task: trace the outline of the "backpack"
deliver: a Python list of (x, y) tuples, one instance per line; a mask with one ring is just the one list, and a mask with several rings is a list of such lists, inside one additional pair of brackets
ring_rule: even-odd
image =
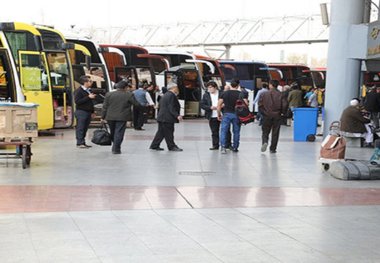
[(239, 98), (236, 102), (235, 105), (235, 112), (237, 115), (241, 124), (245, 124), (244, 125), (249, 123), (254, 122), (254, 116), (249, 110), (248, 106), (244, 101), (244, 100)]

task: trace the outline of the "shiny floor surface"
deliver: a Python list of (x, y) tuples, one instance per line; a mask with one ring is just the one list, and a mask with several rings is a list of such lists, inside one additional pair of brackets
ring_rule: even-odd
[[(165, 142), (161, 145), (166, 151), (157, 152), (148, 149), (157, 127), (154, 122), (144, 125), (145, 131), (127, 129), (121, 155), (112, 155), (110, 147), (93, 145), (92, 149), (76, 149), (74, 130), (56, 130), (54, 136), (39, 137), (32, 145), (32, 162), (28, 169), (22, 169), (20, 160), (0, 159), (0, 262), (364, 262), (380, 262), (380, 253), (377, 248), (380, 240), (380, 181), (340, 181), (323, 172), (318, 161), (321, 138), (317, 137), (317, 142), (293, 142), (292, 127), (282, 127), (277, 154), (261, 153), (260, 127), (255, 123), (242, 127), (241, 142), (238, 153), (229, 152), (224, 155), (217, 151), (210, 151), (211, 144), (208, 123), (203, 120), (187, 120), (176, 126), (175, 139), (184, 152), (167, 152)], [(362, 148), (347, 148), (347, 158), (369, 159), (374, 149)], [(88, 137), (89, 142), (93, 130), (89, 130)], [(14, 151), (2, 148), (1, 152)]]

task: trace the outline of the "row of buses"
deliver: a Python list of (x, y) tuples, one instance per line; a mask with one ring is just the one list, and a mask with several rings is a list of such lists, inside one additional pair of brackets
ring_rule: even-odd
[[(50, 27), (11, 22), (13, 23), (0, 23), (0, 99), (15, 102), (30, 102), (38, 104), (38, 124), (39, 130), (72, 127), (75, 123), (73, 115), (74, 111), (73, 94), (74, 89), (79, 87), (78, 79), (82, 75), (89, 75), (93, 81), (92, 92), (98, 94), (95, 104), (96, 112), (99, 119), (102, 102), (106, 93), (112, 91), (114, 83), (126, 78), (130, 79), (136, 88), (140, 82), (145, 81), (161, 88), (172, 81), (176, 82), (180, 89), (179, 99), (181, 103), (183, 116), (201, 116), (200, 101), (207, 82), (213, 80), (222, 88), (226, 83), (234, 78), (240, 79), (241, 86), (251, 91), (253, 95), (262, 82), (272, 79), (279, 79), (281, 86), (297, 81), (303, 89), (307, 90), (314, 86), (313, 71), (303, 65), (275, 64), (267, 64), (259, 62), (248, 62), (229, 60), (217, 60), (203, 56), (199, 56), (186, 52), (175, 52), (152, 50), (148, 50), (139, 46), (104, 44), (98, 45), (90, 40), (73, 36), (63, 36), (59, 31)], [(95, 118), (94, 122), (100, 120)]]

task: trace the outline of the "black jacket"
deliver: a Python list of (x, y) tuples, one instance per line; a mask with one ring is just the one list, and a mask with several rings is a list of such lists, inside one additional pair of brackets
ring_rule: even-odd
[(74, 91), (74, 100), (76, 105), (76, 109), (85, 111), (93, 113), (94, 111), (94, 104), (92, 99), (90, 98), (89, 97), (89, 93), (85, 91), (81, 86)]
[(159, 122), (170, 123), (174, 123), (178, 122), (178, 117), (180, 113), (180, 105), (176, 95), (172, 92), (168, 90), (162, 97), (159, 103), (159, 111), (157, 117), (157, 121)]
[[(201, 105), (200, 103), (202, 109), (205, 110), (205, 118), (209, 120), (210, 120), (212, 115), (212, 111), (211, 109), (212, 103), (211, 96), (209, 92), (205, 92), (205, 93), (202, 98), (201, 103)], [(218, 96), (220, 98), (222, 93), (220, 90)]]
[(135, 98), (133, 93), (123, 90), (118, 90), (111, 92), (107, 92), (103, 105), (102, 115), (102, 119), (113, 121), (132, 121), (132, 112), (131, 107), (132, 105), (136, 106), (140, 105)]
[(375, 91), (368, 92), (365, 100), (364, 107), (367, 111), (372, 112), (379, 112), (380, 110), (380, 94)]

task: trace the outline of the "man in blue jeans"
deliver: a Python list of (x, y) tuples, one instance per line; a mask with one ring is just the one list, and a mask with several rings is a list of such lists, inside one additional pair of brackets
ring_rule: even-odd
[[(240, 139), (240, 130), (241, 126), (237, 115), (235, 111), (235, 105), (237, 100), (243, 98), (242, 94), (238, 89), (240, 84), (236, 81), (232, 81), (230, 86), (230, 90), (225, 91), (221, 96), (221, 97), (218, 101), (217, 111), (218, 115), (218, 118), (221, 122), (220, 140), (221, 142), (221, 154), (227, 154), (226, 147), (227, 143), (226, 136), (227, 138), (227, 133), (230, 128), (231, 122), (233, 127), (233, 139), (232, 152), (238, 152), (239, 143)], [(222, 107), (223, 109), (223, 117), (222, 114)]]

